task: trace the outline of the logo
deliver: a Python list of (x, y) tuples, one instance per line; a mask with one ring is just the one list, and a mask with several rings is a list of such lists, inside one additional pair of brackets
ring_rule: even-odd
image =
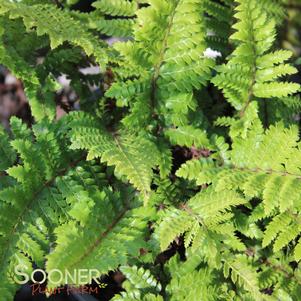
[[(14, 272), (15, 273), (14, 278), (15, 283), (22, 285), (28, 283), (30, 280), (33, 284), (31, 286), (32, 291), (32, 295), (41, 294), (52, 295), (59, 294), (64, 292), (68, 295), (72, 293), (82, 294), (86, 294), (99, 293), (98, 288), (103, 288), (107, 285), (99, 281), (101, 274), (97, 269), (74, 269), (70, 272), (67, 268), (63, 271), (57, 269), (53, 269), (47, 272), (41, 269), (35, 269), (30, 273), (24, 272), (24, 266), (19, 265), (15, 267)], [(52, 286), (57, 286), (57, 288), (47, 288), (46, 284), (50, 282)], [(99, 287), (93, 287), (87, 285), (92, 284), (93, 280)]]

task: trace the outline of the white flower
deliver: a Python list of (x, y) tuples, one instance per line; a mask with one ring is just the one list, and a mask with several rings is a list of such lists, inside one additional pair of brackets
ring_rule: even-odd
[(212, 58), (214, 59), (218, 57), (221, 57), (222, 56), (221, 52), (214, 50), (210, 48), (207, 48), (204, 52), (204, 54), (203, 52), (204, 57), (208, 58)]

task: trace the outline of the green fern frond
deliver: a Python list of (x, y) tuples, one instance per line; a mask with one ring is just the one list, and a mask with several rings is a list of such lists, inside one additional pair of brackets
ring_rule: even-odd
[(160, 283), (158, 283), (158, 282), (150, 272), (149, 270), (146, 270), (142, 267), (138, 268), (137, 266), (131, 266), (133, 267), (127, 266), (124, 266), (120, 267), (121, 272), (125, 275), (127, 279), (131, 284), (133, 286), (138, 289), (143, 289), (150, 288), (154, 289), (159, 292), (160, 292), (162, 288)]
[(165, 250), (176, 237), (181, 235), (192, 227), (194, 223), (194, 219), (187, 212), (179, 210), (174, 209), (168, 211), (162, 220), (159, 227), (157, 228), (160, 244), (161, 250)]
[(232, 21), (232, 7), (233, 3), (220, 3), (210, 0), (203, 1), (204, 9), (206, 11), (207, 17), (205, 21), (206, 22), (207, 34), (206, 39), (208, 46), (212, 49), (217, 49), (223, 53), (227, 53), (228, 41), (230, 34), (231, 27), (230, 24)]
[(152, 169), (158, 165), (160, 156), (156, 147), (150, 140), (143, 136), (137, 137), (130, 135), (109, 134), (105, 129), (101, 129), (101, 125), (96, 120), (90, 116), (85, 114), (74, 114), (69, 116), (74, 116), (74, 121), (70, 122), (70, 127), (72, 127), (71, 140), (73, 149), (83, 149), (88, 150), (88, 154), (87, 159), (89, 160), (100, 157), (102, 162), (106, 162), (110, 166), (115, 166), (116, 173), (126, 177), (131, 183), (147, 197), (150, 191), (150, 187), (153, 173)]
[[(55, 225), (64, 219), (64, 215), (67, 207), (69, 206), (62, 197), (56, 183), (74, 164), (69, 157), (70, 153), (64, 149), (64, 143), (59, 141), (56, 126), (52, 132), (50, 124), (45, 122), (34, 127), (35, 144), (24, 134), (21, 140), (19, 137), (11, 142), (12, 146), (19, 155), (19, 160), (18, 164), (8, 168), (6, 178), (11, 180), (12, 184), (8, 187), (4, 187), (0, 192), (0, 205), (2, 214), (0, 220), (0, 236), (1, 250), (0, 254), (1, 268), (1, 275), (4, 279), (2, 284), (0, 290), (5, 290), (6, 281), (11, 282), (14, 275), (13, 271), (18, 264), (29, 271), (32, 269), (32, 262), (41, 266), (49, 249), (49, 234)], [(16, 132), (16, 118), (14, 121), (15, 134)], [(12, 286), (16, 289), (16, 284)]]
[(106, 14), (113, 16), (127, 16), (129, 17), (134, 16), (138, 7), (136, 1), (132, 1), (132, 2), (125, 0), (115, 0), (111, 1), (107, 0), (100, 0), (102, 1), (97, 1), (93, 3), (93, 6), (103, 13)]
[[(192, 91), (201, 87), (210, 76), (210, 69), (213, 65), (213, 60), (203, 57), (203, 53), (206, 49), (205, 45), (202, 18), (203, 11), (202, 2), (198, 0), (180, 1), (172, 2), (165, 0), (160, 2), (152, 1), (148, 7), (141, 8), (137, 12), (137, 23), (134, 27), (135, 42), (117, 43), (115, 47), (124, 61), (124, 64), (119, 62), (120, 66), (127, 65), (128, 73), (128, 78), (133, 77), (139, 79), (128, 81), (125, 77), (118, 81), (105, 93), (109, 97), (115, 96), (119, 104), (129, 105), (133, 114), (138, 106), (141, 111), (142, 106), (149, 111), (142, 120), (151, 120), (153, 115), (167, 113), (165, 117), (170, 116), (168, 123), (179, 124), (178, 116), (183, 116), (182, 107), (186, 111), (194, 108)], [(140, 73), (137, 74), (137, 70), (144, 70)], [(122, 95), (124, 90), (128, 95)], [(116, 68), (117, 75), (120, 68)], [(141, 105), (136, 103), (143, 101)], [(183, 119), (182, 123), (188, 123)], [(143, 54), (143, 60), (140, 59)]]
[[(260, 293), (258, 281), (256, 273), (254, 269), (246, 259), (246, 258), (242, 256), (238, 256), (232, 259), (224, 258), (224, 273), (225, 277), (231, 276), (232, 281), (240, 286), (242, 286), (251, 293), (254, 299), (252, 300), (269, 300), (268, 297)], [(231, 275), (229, 274), (231, 270)]]
[(264, 0), (260, 2), (260, 4), (263, 8), (269, 15), (275, 19), (278, 24), (281, 24), (286, 15), (285, 6), (285, 1), (279, 0)]
[[(17, 279), (24, 280), (15, 268), (29, 275), (37, 268), (47, 271), (47, 289), (83, 286), (80, 270), (91, 271), (85, 281), (88, 285), (96, 276), (107, 283), (118, 282), (118, 293), (112, 292), (112, 300), (145, 301), (220, 301), (299, 300), (301, 293), (300, 261), (301, 257), (301, 147), (299, 125), (301, 103), (298, 94), (301, 85), (290, 81), (297, 70), (300, 44), (296, 38), (300, 25), (298, 0), (101, 0), (92, 1), (64, 0), (0, 0), (0, 62), (5, 68), (0, 77), (1, 121), (4, 125), (0, 130), (0, 301), (13, 300), (19, 287)], [(9, 123), (5, 120), (12, 114), (6, 109), (13, 106), (18, 110)], [(49, 274), (55, 269), (70, 274), (66, 279), (58, 273)], [(11, 74), (17, 78), (17, 84), (9, 84)], [(294, 52), (276, 49), (281, 46)]]
[[(233, 216), (229, 210), (233, 207), (240, 205), (245, 204), (246, 200), (239, 196), (238, 194), (227, 191), (217, 194), (207, 187), (206, 191), (199, 193), (189, 200), (187, 204), (183, 205), (182, 210), (178, 209), (170, 209), (165, 212), (158, 227), (157, 233), (161, 249), (165, 250), (176, 237), (185, 234), (185, 244), (187, 247), (191, 245), (194, 250), (201, 248), (207, 251), (205, 244), (205, 242), (209, 244), (213, 242), (213, 237), (223, 237), (224, 242), (227, 243), (227, 239), (229, 239), (229, 245), (235, 246), (236, 244), (238, 249), (244, 249), (244, 246), (239, 242), (235, 244), (231, 236), (235, 236), (234, 233), (235, 229), (231, 221)], [(219, 200), (223, 199), (223, 203)], [(208, 255), (209, 258), (212, 254)]]
[(27, 30), (29, 31), (35, 26), (37, 34), (40, 36), (45, 34), (49, 35), (51, 47), (56, 48), (64, 42), (66, 41), (83, 48), (88, 55), (94, 55), (98, 63), (105, 66), (107, 59), (107, 55), (104, 49), (105, 48), (103, 43), (95, 38), (92, 34), (68, 13), (59, 9), (52, 5), (43, 4), (31, 5), (31, 6), (20, 3), (15, 3), (5, 0), (0, 1), (0, 13), (3, 14), (8, 13), (11, 19), (22, 18)]
[(14, 150), (9, 144), (9, 139), (8, 132), (7, 134), (3, 127), (1, 127), (0, 130), (0, 155), (1, 159), (0, 166), (0, 171), (2, 172), (12, 165), (13, 165), (16, 160), (16, 154)]
[(115, 19), (109, 20), (98, 17), (97, 20), (90, 21), (89, 26), (89, 27), (109, 36), (120, 37), (128, 37), (132, 36), (132, 30), (134, 23), (135, 22), (131, 19)]
[(172, 144), (177, 145), (191, 147), (193, 146), (198, 147), (209, 147), (210, 143), (205, 132), (199, 129), (197, 129), (187, 125), (188, 126), (179, 127), (174, 129), (170, 129), (165, 132), (165, 133), (172, 143)]
[(156, 301), (163, 301), (163, 297), (157, 294), (161, 292), (162, 288), (161, 284), (157, 281), (150, 271), (142, 267), (132, 266), (121, 266), (120, 269), (126, 278), (126, 281), (123, 282), (122, 285), (126, 292), (121, 292), (121, 294), (116, 296), (111, 300), (115, 301), (128, 300), (128, 301), (133, 300)]
[[(217, 193), (225, 190), (242, 191), (247, 198), (261, 198), (263, 202), (260, 213), (260, 219), (266, 217), (275, 216), (267, 226), (263, 239), (263, 247), (267, 246), (278, 236), (275, 242), (274, 247), (275, 252), (280, 250), (299, 235), (300, 231), (298, 224), (298, 214), (294, 212), (300, 205), (300, 195), (301, 189), (299, 184), (300, 178), (300, 166), (294, 164), (299, 161), (300, 154), (297, 129), (293, 127), (286, 129), (281, 124), (277, 124), (264, 133), (260, 127), (255, 126), (249, 130), (247, 138), (233, 137), (232, 149), (229, 153), (230, 157), (228, 164), (220, 165), (220, 163), (211, 159), (200, 161), (193, 160), (185, 164), (178, 170), (177, 175), (193, 180), (195, 179), (197, 184), (201, 185), (205, 183), (212, 184), (214, 189)], [(218, 209), (218, 203), (211, 202), (214, 209)], [(215, 200), (219, 203), (222, 197)], [(286, 141), (285, 146), (281, 141)], [(203, 199), (202, 204), (206, 203)], [(225, 206), (223, 199), (223, 206)]]
[[(25, 92), (31, 105), (32, 114), (38, 122), (39, 121), (46, 117), (51, 120), (53, 120), (55, 116), (55, 104), (51, 98), (53, 97), (54, 93), (58, 88), (53, 79), (49, 75), (45, 80), (41, 81), (36, 71), (20, 54), (15, 47), (5, 46), (8, 38), (4, 29), (0, 34), (1, 41), (0, 52), (0, 59), (1, 63), (11, 70), (12, 73), (24, 83), (25, 87)], [(31, 36), (26, 34), (21, 26), (19, 30), (25, 35), (24, 42), (26, 44), (31, 42)], [(12, 22), (6, 18), (2, 17), (1, 16), (0, 21), (4, 28)]]
[(170, 300), (175, 301), (201, 300), (212, 301), (217, 299), (219, 293), (218, 288), (211, 283), (212, 279), (212, 275), (205, 269), (201, 269), (198, 271), (192, 271), (191, 273), (187, 274), (183, 277), (177, 277), (173, 278), (167, 287), (167, 291), (171, 296)]
[[(134, 257), (139, 255), (139, 250), (146, 245), (144, 240), (147, 229), (147, 221), (148, 217), (151, 212), (146, 208), (140, 207), (131, 209), (131, 207), (128, 203), (122, 204), (120, 195), (109, 191), (98, 192), (92, 193), (90, 197), (93, 204), (89, 210), (89, 217), (83, 222), (81, 218), (81, 224), (76, 223), (76, 215), (74, 221), (70, 221), (56, 228), (55, 232), (57, 237), (55, 251), (48, 255), (47, 262), (47, 270), (55, 269), (72, 271), (75, 269), (85, 268), (96, 269), (102, 274), (115, 269), (120, 265), (126, 265), (130, 257)], [(79, 248), (78, 242), (79, 238), (83, 242)], [(95, 262), (95, 256), (100, 259)], [(50, 287), (54, 284), (48, 283)], [(60, 279), (54, 279), (55, 282)], [(68, 253), (65, 252), (68, 248)]]
[(290, 65), (282, 63), (290, 57), (289, 51), (277, 51), (271, 54), (267, 53), (270, 49), (275, 39), (275, 24), (274, 20), (268, 17), (264, 6), (258, 6), (256, 1), (252, 0), (246, 1), (238, 1), (237, 12), (235, 16), (239, 21), (232, 27), (237, 30), (231, 37), (237, 44), (236, 48), (229, 59), (227, 64), (217, 67), (218, 75), (211, 80), (218, 88), (223, 90), (225, 96), (232, 106), (239, 111), (241, 115), (245, 112), (250, 102), (258, 98), (269, 98), (273, 97), (278, 98), (284, 97), (298, 92), (300, 88), (299, 84), (287, 82), (277, 82), (277, 79), (285, 75), (296, 73), (296, 69)]

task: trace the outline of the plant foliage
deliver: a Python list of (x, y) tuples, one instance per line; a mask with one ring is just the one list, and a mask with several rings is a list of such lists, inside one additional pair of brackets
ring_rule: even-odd
[[(300, 261), (301, 257), (301, 149), (298, 120), (300, 106), (298, 77), (292, 77), (298, 72), (297, 47), (289, 47), (285, 27), (294, 26), (286, 12), (294, 1), (278, 0), (95, 0), (87, 13), (75, 9), (77, 1), (0, 0), (0, 62), (22, 81), (34, 121), (27, 123), (16, 117), (11, 117), (9, 130), (0, 128), (0, 301), (12, 300), (19, 287), (16, 282), (15, 266), (30, 274), (36, 267), (47, 271), (58, 270), (96, 269), (103, 275), (119, 270), (125, 277), (121, 294), (115, 294), (112, 300), (177, 301), (254, 300), (299, 300), (301, 293)], [(73, 107), (61, 118), (57, 117), (55, 95), (61, 88), (56, 79), (64, 74), (70, 81), (70, 87), (79, 97), (79, 105)], [(81, 283), (67, 283), (53, 277), (47, 284), (48, 288)], [(95, 75), (82, 73), (81, 68), (98, 67), (99, 73)], [(118, 38), (116, 43), (107, 42), (109, 38)], [(301, 11), (293, 11), (301, 17)]]

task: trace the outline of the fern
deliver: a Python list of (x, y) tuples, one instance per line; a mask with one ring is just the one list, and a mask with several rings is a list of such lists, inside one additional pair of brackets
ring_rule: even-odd
[(198, 147), (203, 147), (208, 146), (211, 144), (210, 143), (205, 132), (202, 132), (201, 130), (193, 128), (192, 126), (182, 126), (184, 127), (179, 127), (175, 129), (170, 129), (166, 131), (166, 134), (169, 138), (173, 144), (178, 144), (176, 145), (191, 147), (193, 146)]
[[(121, 105), (130, 104), (132, 114), (123, 121), (128, 125), (136, 121), (139, 126), (144, 126), (151, 120), (152, 116), (166, 113), (165, 118), (170, 115), (169, 122), (176, 124), (188, 123), (183, 118), (182, 110), (187, 111), (195, 106), (192, 93), (194, 88), (199, 88), (209, 77), (213, 61), (202, 57), (205, 49), (203, 27), (201, 15), (203, 11), (201, 1), (191, 0), (193, 1), (153, 1), (149, 7), (140, 9), (137, 13), (137, 23), (134, 28), (136, 41), (116, 44), (115, 48), (119, 51), (122, 59), (119, 63), (123, 67), (123, 60), (127, 65), (127, 73), (125, 79), (123, 75), (105, 94), (109, 97), (116, 97)], [(136, 110), (143, 111), (142, 105), (145, 111), (145, 118), (137, 121)], [(134, 80), (127, 80), (132, 76)], [(137, 74), (137, 70), (142, 72)]]
[[(36, 141), (34, 145), (29, 138), (21, 137), (17, 137), (11, 142), (12, 148), (16, 150), (20, 157), (20, 163), (7, 169), (7, 174), (5, 177), (11, 182), (10, 186), (3, 187), (0, 194), (2, 215), (0, 220), (1, 226), (1, 276), (3, 280), (1, 283), (1, 291), (6, 298), (11, 298), (11, 294), (8, 290), (9, 286), (16, 287), (13, 285), (9, 284), (8, 288), (5, 287), (6, 283), (11, 282), (12, 271), (14, 271), (15, 265), (20, 265), (27, 269), (32, 269), (31, 264), (32, 261), (41, 265), (49, 247), (49, 242), (47, 238), (50, 228), (58, 224), (60, 214), (64, 212), (64, 209), (67, 205), (64, 200), (59, 198), (56, 185), (53, 183), (59, 179), (61, 175), (68, 173), (69, 167), (74, 164), (69, 156), (68, 151), (63, 151), (64, 145), (57, 133), (57, 127), (50, 126), (49, 123), (36, 124), (34, 129)], [(16, 123), (15, 124), (15, 130), (17, 130)]]
[[(301, 293), (300, 261), (301, 257), (301, 204), (300, 200), (301, 154), (299, 114), (300, 108), (298, 65), (301, 45), (295, 37), (300, 30), (300, 12), (298, 1), (274, 0), (104, 0), (85, 2), (74, 0), (44, 1), (38, 0), (0, 1), (0, 63), (22, 83), (30, 109), (30, 119), (19, 113), (2, 123), (0, 134), (0, 301), (14, 300), (23, 278), (17, 270), (28, 275), (40, 268), (48, 274), (44, 285), (48, 291), (64, 287), (80, 287), (83, 283), (81, 277), (61, 277), (60, 272), (93, 271), (85, 278), (86, 286), (96, 278), (110, 284), (106, 289), (112, 300), (172, 301), (299, 300)], [(69, 85), (63, 88), (59, 83), (63, 76)], [(6, 82), (0, 88), (5, 94)], [(3, 102), (9, 102), (6, 94)]]
[(265, 298), (259, 291), (259, 287), (257, 281), (256, 272), (251, 267), (244, 257), (238, 257), (231, 261), (225, 260), (224, 269), (225, 278), (229, 276), (231, 269), (231, 278), (234, 283), (238, 282), (239, 284), (244, 286), (246, 290), (250, 291), (255, 300), (260, 299), (267, 299), (268, 301), (268, 297)]
[[(263, 247), (267, 246), (278, 236), (274, 246), (274, 251), (278, 251), (298, 236), (300, 232), (298, 224), (298, 215), (295, 211), (299, 206), (299, 166), (295, 165), (298, 160), (299, 155), (298, 144), (298, 135), (296, 128), (286, 129), (281, 125), (273, 126), (264, 134), (256, 129), (251, 130), (247, 139), (235, 138), (233, 142), (233, 148), (230, 152), (230, 163), (223, 166), (218, 166), (212, 161), (206, 164), (196, 161), (189, 162), (189, 174), (184, 170), (188, 167), (184, 166), (179, 170), (178, 174), (189, 179), (196, 179), (198, 184), (207, 183), (214, 183), (215, 191), (222, 191), (225, 189), (242, 190), (247, 198), (258, 197), (262, 198), (263, 202), (264, 216), (275, 216), (272, 222), (269, 223), (263, 237)], [(282, 145), (282, 141), (286, 141), (286, 146)]]
[[(129, 256), (136, 257), (139, 253), (139, 249), (144, 246), (144, 237), (146, 228), (147, 218), (149, 213), (147, 209), (141, 208), (131, 210), (127, 204), (121, 204), (117, 201), (121, 197), (117, 195), (110, 196), (111, 192), (96, 192), (91, 199), (91, 208), (85, 209), (91, 212), (86, 214), (90, 219), (85, 219), (85, 214), (77, 214), (82, 211), (82, 206), (86, 206), (87, 201), (82, 200), (74, 210), (74, 219), (58, 227), (55, 232), (57, 237), (57, 245), (54, 251), (49, 255), (46, 268), (50, 271), (54, 269), (74, 271), (72, 269), (79, 269), (83, 268), (96, 269), (102, 274), (117, 268), (119, 264), (126, 264)], [(82, 248), (78, 248), (78, 240), (83, 240)], [(99, 225), (104, 230), (99, 234)], [(55, 280), (55, 286), (57, 286), (59, 278)], [(70, 250), (72, 256), (64, 250)], [(100, 259), (95, 263), (96, 257)], [(90, 282), (91, 278), (86, 280)], [(49, 282), (49, 286), (53, 285)], [(95, 223), (98, 225), (96, 228)]]
[(249, 1), (238, 1), (239, 3), (235, 17), (239, 20), (233, 27), (237, 30), (231, 37), (233, 41), (237, 41), (237, 45), (226, 65), (219, 66), (217, 70), (219, 74), (211, 81), (220, 89), (223, 89), (224, 94), (233, 107), (243, 114), (247, 108), (250, 102), (258, 98), (279, 98), (293, 94), (299, 90), (299, 85), (295, 83), (283, 82), (276, 81), (279, 77), (296, 73), (296, 69), (290, 65), (284, 63), (292, 54), (288, 51), (277, 51), (273, 53), (268, 52), (273, 44), (275, 35), (275, 23), (273, 19), (269, 19), (267, 14), (258, 6), (256, 1), (251, 0)]
[[(67, 41), (84, 49), (88, 55), (95, 55), (97, 62), (103, 65), (106, 61), (106, 55), (103, 49), (103, 44), (95, 39), (88, 31), (88, 30), (81, 26), (79, 22), (74, 19), (67, 13), (52, 6), (38, 4), (30, 6), (21, 4), (17, 4), (4, 0), (1, 3), (1, 13), (3, 14), (8, 13), (10, 18), (14, 19), (17, 18), (22, 18), (28, 32), (32, 27), (36, 27), (37, 35), (42, 35), (46, 34), (49, 35), (51, 48), (56, 48), (64, 42)], [(57, 28), (57, 26), (61, 26), (61, 28)]]
[[(186, 261), (182, 266), (176, 256), (169, 261), (170, 273), (172, 268), (176, 268), (180, 271), (172, 275), (174, 276), (168, 284), (166, 288), (168, 300), (198, 300), (201, 298), (204, 300), (215, 300), (221, 291), (213, 284), (211, 282), (214, 278), (213, 273), (205, 269), (195, 270), (196, 266), (191, 262)], [(163, 300), (161, 285), (157, 283), (150, 271), (142, 268), (137, 269), (137, 267), (122, 267), (121, 270), (127, 278), (123, 285), (127, 292), (122, 292), (120, 296), (113, 297), (113, 300), (139, 300), (159, 300)], [(134, 270), (140, 272), (141, 276), (133, 279), (134, 274)], [(141, 285), (141, 277), (149, 280), (147, 284)]]
[[(53, 97), (55, 91), (58, 89), (53, 80), (50, 76), (42, 80), (39, 78), (37, 73), (19, 52), (18, 50), (10, 46), (9, 47), (5, 47), (6, 40), (10, 39), (9, 35), (4, 30), (1, 34), (1, 62), (13, 71), (18, 78), (22, 79), (25, 85), (25, 91), (30, 101), (33, 115), (38, 121), (46, 117), (53, 120), (55, 113), (55, 108), (54, 103), (50, 97)], [(24, 39), (24, 44), (31, 43), (32, 39), (32, 36), (26, 36)], [(4, 29), (4, 24), (11, 23), (7, 18), (0, 19)], [(18, 31), (26, 35), (25, 31), (20, 23), (19, 25)], [(14, 34), (16, 32), (14, 28), (13, 30)], [(44, 85), (43, 89), (40, 85)]]
[(104, 0), (106, 1), (97, 1), (93, 3), (93, 6), (101, 11), (102, 13), (107, 14), (113, 16), (130, 16), (128, 17), (134, 16), (137, 9), (137, 4), (135, 1), (131, 2), (126, 0), (118, 0), (110, 1)]
[(72, 143), (71, 147), (74, 149), (88, 149), (88, 154), (87, 159), (90, 160), (101, 156), (101, 162), (107, 162), (108, 165), (114, 165), (116, 173), (126, 177), (131, 183), (147, 197), (147, 195), (150, 191), (150, 187), (153, 173), (151, 169), (159, 163), (159, 153), (155, 145), (145, 137), (138, 137), (127, 135), (122, 135), (119, 137), (117, 133), (112, 135), (105, 131), (100, 130), (96, 120), (89, 116), (74, 114), (74, 120), (70, 125), (72, 129), (71, 139)]
[(96, 21), (90, 22), (89, 27), (109, 36), (126, 37), (128, 37), (132, 35), (133, 20), (129, 19), (117, 19), (109, 20), (103, 19), (99, 19)]

